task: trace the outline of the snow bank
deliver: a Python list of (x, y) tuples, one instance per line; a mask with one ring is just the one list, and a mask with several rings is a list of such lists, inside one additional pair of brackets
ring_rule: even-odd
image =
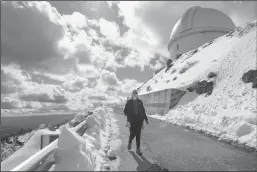
[(113, 108), (109, 108), (108, 111), (106, 123), (106, 127), (108, 142), (106, 146), (105, 151), (107, 152), (107, 156), (110, 158), (116, 157), (117, 158), (115, 161), (111, 161), (110, 163), (110, 167), (111, 171), (118, 171), (119, 169), (121, 159), (120, 158), (118, 155), (124, 151), (126, 150), (122, 150), (122, 141), (120, 138), (120, 130), (116, 120), (113, 113), (114, 109)]
[[(256, 69), (257, 60), (256, 55), (257, 53), (256, 46), (256, 25), (256, 21), (246, 26), (238, 28), (234, 31), (231, 37), (225, 35), (213, 41), (213, 43), (207, 46), (204, 45), (198, 48), (198, 52), (190, 57), (187, 57), (189, 53), (185, 53), (179, 60), (175, 62), (174, 66), (168, 71), (163, 70), (145, 84), (141, 89), (141, 94), (145, 94), (147, 86), (151, 86), (152, 91), (156, 91), (169, 88), (180, 89), (187, 91), (187, 92), (176, 106), (168, 112), (165, 118), (167, 122), (187, 126), (194, 129), (203, 131), (210, 134), (218, 137), (222, 140), (231, 141), (238, 143), (245, 146), (257, 149), (257, 115), (256, 100), (257, 90), (252, 88), (251, 84), (245, 84), (241, 79), (244, 73), (252, 69)], [(204, 80), (208, 80), (207, 76), (209, 72), (215, 72), (217, 76), (214, 81), (213, 93), (209, 96), (205, 97), (205, 93), (200, 95), (193, 92), (188, 92), (186, 88), (198, 81)], [(186, 66), (187, 61), (196, 63), (190, 67)], [(179, 71), (185, 67), (190, 68), (181, 73)], [(177, 77), (176, 81), (172, 81), (173, 77)], [(171, 80), (171, 82), (165, 83), (166, 80)]]
[(88, 145), (83, 138), (79, 136), (76, 132), (70, 129), (65, 126), (64, 125), (61, 129), (60, 135), (57, 146), (56, 151), (54, 155), (56, 162), (54, 170), (57, 171), (90, 171), (94, 170), (94, 162), (91, 156), (90, 155), (91, 153)]
[(166, 117), (164, 116), (158, 115), (160, 114), (154, 114), (156, 115), (151, 115), (150, 117), (161, 120), (166, 120)]
[(86, 118), (86, 122), (87, 128), (84, 134), (80, 136), (75, 132), (71, 129), (64, 125), (61, 129), (60, 136), (58, 142), (57, 150), (55, 154), (55, 158), (58, 164), (56, 164), (53, 170), (58, 171), (98, 171), (102, 170), (103, 166), (106, 165), (104, 149), (106, 147), (107, 141), (106, 135), (107, 135), (105, 128), (106, 128), (106, 109), (101, 107), (96, 109), (93, 114)]

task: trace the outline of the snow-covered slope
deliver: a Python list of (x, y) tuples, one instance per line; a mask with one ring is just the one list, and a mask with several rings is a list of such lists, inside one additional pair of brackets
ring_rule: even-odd
[[(180, 101), (163, 119), (169, 122), (190, 127), (195, 129), (204, 131), (208, 133), (219, 137), (220, 139), (233, 141), (257, 149), (257, 127), (256, 88), (252, 88), (252, 84), (247, 84), (242, 81), (243, 74), (251, 69), (256, 70), (257, 61), (256, 40), (257, 31), (256, 26), (257, 22), (255, 21), (243, 27), (239, 27), (229, 34), (225, 35), (214, 40), (210, 43), (206, 43), (197, 49), (182, 55), (166, 73), (166, 67), (140, 88), (139, 94), (145, 94), (171, 88), (187, 91)], [(188, 92), (186, 89), (197, 81), (205, 80), (209, 81), (207, 76), (209, 72), (213, 72), (217, 74), (214, 81), (213, 91), (211, 95), (207, 97), (203, 94), (199, 95), (194, 92)]]
[[(246, 71), (250, 68), (256, 68), (256, 60), (255, 56), (256, 52), (256, 21), (249, 24), (243, 28), (239, 27), (232, 33), (233, 37), (227, 37), (228, 34), (218, 38), (210, 42), (203, 45), (197, 49), (193, 50), (182, 55), (173, 65), (167, 72), (166, 67), (140, 87), (139, 92), (141, 95), (162, 90), (171, 88), (184, 90), (189, 85), (197, 81), (207, 79), (207, 74), (211, 71), (219, 73), (218, 80), (223, 80), (224, 74), (222, 74), (226, 71), (230, 71), (235, 67), (229, 66), (225, 66), (224, 72), (220, 71), (221, 65), (224, 61), (229, 61), (228, 58), (233, 61), (230, 65), (234, 65), (236, 66), (240, 64), (240, 70), (237, 71), (237, 75), (240, 74), (238, 81), (241, 77), (241, 74)], [(233, 58), (236, 54), (240, 55), (240, 60)], [(244, 61), (244, 65), (239, 63), (239, 61)], [(147, 87), (151, 87), (150, 91), (147, 90)], [(234, 76), (233, 72), (227, 72)], [(231, 80), (225, 78), (228, 82)]]

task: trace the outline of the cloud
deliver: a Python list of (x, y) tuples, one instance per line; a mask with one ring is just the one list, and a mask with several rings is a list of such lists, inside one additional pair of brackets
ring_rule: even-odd
[(60, 85), (64, 82), (66, 81), (66, 76), (64, 75), (56, 75), (43, 72), (42, 72), (32, 71), (34, 72), (30, 72), (31, 81), (39, 84), (45, 84), (56, 85)]
[(81, 29), (85, 28), (88, 24), (87, 23), (87, 18), (82, 14), (78, 12), (74, 12), (70, 15), (63, 15), (63, 16), (65, 20), (67, 25), (74, 29)]
[(108, 70), (104, 70), (102, 73), (101, 78), (100, 78), (103, 82), (108, 84), (109, 85), (113, 85), (111, 86), (116, 85), (117, 85), (119, 81), (118, 80), (115, 73), (107, 71)]
[(15, 109), (22, 108), (23, 106), (20, 101), (14, 100), (10, 98), (6, 97), (2, 98), (1, 96), (1, 109)]
[(125, 93), (130, 93), (135, 89), (136, 89), (141, 85), (143, 84), (141, 82), (140, 84), (137, 80), (131, 79), (126, 79), (124, 80), (123, 81), (121, 86), (122, 88), (122, 92)]
[(88, 99), (92, 100), (103, 101), (108, 99), (104, 96), (106, 95), (102, 95), (100, 96), (89, 96)]
[[(116, 56), (116, 51), (123, 49), (133, 49), (137, 48), (138, 58), (130, 58), (127, 60), (129, 66), (139, 65), (143, 71), (145, 66), (149, 65), (149, 58), (152, 58), (146, 45), (141, 47), (141, 43), (136, 44), (137, 40), (141, 40), (141, 35), (136, 35), (135, 31), (130, 30), (126, 33), (120, 34), (121, 25), (116, 23), (124, 20), (124, 16), (118, 15), (119, 9), (116, 3), (110, 6), (106, 3), (87, 3), (95, 9), (104, 9), (109, 12), (114, 10), (116, 15), (112, 14), (106, 18), (104, 16), (93, 18), (84, 14), (88, 13), (81, 10), (79, 12), (71, 11), (67, 14), (61, 14), (47, 2), (5, 2), (3, 6), (4, 12), (3, 28), (1, 34), (4, 35), (2, 40), (2, 49), (4, 49), (3, 58), (4, 64), (16, 63), (20, 65), (22, 69), (34, 71), (47, 72), (56, 75), (75, 73), (80, 76), (83, 76), (84, 72), (81, 68), (84, 68), (86, 73), (91, 78), (97, 78), (98, 71), (105, 69), (116, 72), (118, 68), (122, 68), (126, 67), (124, 61), (125, 57), (119, 57), (127, 54), (125, 53), (120, 53), (120, 56)], [(37, 75), (33, 75), (33, 81), (38, 83), (61, 84), (47, 78), (42, 79)], [(85, 69), (82, 65), (93, 65), (96, 69), (91, 68)], [(83, 7), (79, 9), (84, 9), (85, 3), (75, 3), (75, 7), (77, 5)], [(134, 63), (136, 59), (140, 62), (138, 64)], [(21, 39), (17, 39), (17, 35), (21, 37)], [(146, 37), (145, 41), (151, 40)], [(15, 23), (9, 21), (17, 21), (19, 22)], [(18, 24), (23, 26), (18, 26)]]
[(38, 102), (25, 102), (14, 98), (8, 97), (1, 97), (1, 109), (13, 110), (17, 110), (26, 109), (36, 110), (40, 108), (41, 108), (41, 104)]
[(45, 2), (40, 2), (34, 1), (30, 2), (26, 1), (27, 2), (7, 2), (1, 3), (1, 10), (2, 15), (1, 26), (1, 39), (2, 59), (2, 63), (8, 64), (11, 63), (17, 63), (28, 68), (32, 65), (36, 65), (40, 66), (40, 63), (47, 60), (55, 58), (61, 58), (62, 53), (59, 50), (57, 46), (58, 41), (64, 36), (65, 32), (65, 28), (60, 15), (55, 8), (52, 8), (49, 3)]
[(116, 96), (110, 96), (102, 93), (98, 93), (98, 94), (90, 96), (87, 98), (90, 99), (96, 107), (97, 106), (98, 106), (102, 104), (109, 105), (109, 104), (120, 103), (121, 101), (120, 97)]
[(101, 1), (91, 1), (81, 1), (71, 2), (67, 1), (63, 2), (54, 1), (50, 1), (51, 4), (58, 9), (59, 12), (63, 14), (71, 14), (75, 11), (76, 11), (86, 16), (90, 19), (100, 20), (102, 18), (109, 21), (114, 22), (119, 26), (121, 34), (122, 36), (128, 29), (128, 28), (124, 23), (124, 17), (119, 15), (119, 8), (117, 7), (117, 3)]
[[(4, 52), (2, 55), (3, 62), (1, 72), (1, 81), (2, 95), (8, 95), (10, 99), (2, 105), (11, 109), (34, 109), (32, 108), (43, 110), (60, 109), (84, 109), (92, 106), (92, 103), (86, 98), (99, 91), (87, 87), (95, 87), (105, 85), (106, 89), (102, 93), (107, 95), (111, 91), (117, 90), (119, 82), (114, 72), (110, 72), (105, 69), (114, 71), (118, 68), (124, 67), (117, 62), (113, 49), (109, 50), (104, 46), (104, 42), (111, 42), (115, 35), (110, 35), (105, 31), (110, 31), (116, 27), (117, 37), (120, 37), (118, 25), (104, 19), (97, 20), (91, 19), (78, 12), (74, 12), (69, 15), (62, 15), (47, 2), (4, 2), (2, 6), (5, 18), (2, 22), (1, 34), (4, 35), (1, 40), (1, 47)], [(102, 25), (107, 23), (110, 30), (105, 30)]]
[(255, 1), (242, 1), (241, 3), (239, 2), (232, 3), (234, 4), (230, 6), (225, 6), (229, 8), (224, 9), (226, 10), (228, 15), (232, 18), (236, 25), (243, 25), (247, 22), (251, 22), (255, 20), (256, 20), (257, 16), (257, 2)]
[(118, 68), (122, 67), (122, 65), (121, 65), (116, 62), (116, 57), (114, 55), (113, 51), (107, 51), (105, 47), (101, 44), (97, 45), (91, 46), (91, 50), (90, 50), (92, 55), (92, 59), (91, 64), (95, 65), (98, 69), (103, 69), (109, 67), (115, 70)]
[[(160, 1), (150, 2), (122, 1), (117, 3), (120, 11), (120, 15), (124, 16), (124, 23), (129, 27), (132, 34), (128, 37), (133, 40), (133, 37), (137, 37), (134, 35), (143, 35), (142, 38), (147, 38), (150, 44), (154, 46), (155, 50), (165, 56), (168, 56), (167, 46), (169, 39), (170, 34), (174, 26), (178, 19), (182, 16), (185, 11), (191, 7), (195, 6), (199, 6), (209, 8), (213, 8), (221, 11), (227, 14), (232, 18), (236, 25), (240, 25), (254, 20), (257, 18), (257, 2), (250, 2), (235, 3), (231, 1), (194, 1)], [(145, 33), (139, 33), (142, 32), (147, 32)], [(131, 42), (134, 44), (134, 41)]]
[(119, 81), (115, 73), (114, 72), (106, 71), (108, 70), (103, 70), (99, 79), (97, 82), (97, 84), (96, 89), (102, 91), (102, 92), (106, 92), (108, 88), (112, 86), (116, 86), (119, 85)]
[(156, 45), (158, 41), (157, 37), (153, 34), (152, 30), (143, 23), (142, 19), (138, 14), (143, 8), (141, 7), (145, 7), (146, 2), (136, 1), (120, 1), (117, 5), (119, 8), (119, 14), (124, 17), (124, 22), (129, 28), (128, 32), (126, 33), (127, 35), (123, 36), (126, 38), (125, 41), (127, 45), (133, 46), (134, 43), (138, 43), (140, 41), (145, 44), (147, 45), (154, 46)]
[[(37, 2), (35, 1), (31, 2), (25, 1), (27, 2), (4, 2), (2, 5), (2, 17), (1, 34), (2, 64), (9, 64), (13, 63), (18, 64), (24, 69), (35, 70), (42, 69), (42, 71), (46, 71), (57, 74), (64, 74), (72, 72), (77, 72), (77, 63), (88, 64), (92, 62), (92, 60), (97, 61), (98, 56), (94, 56), (95, 51), (91, 50), (92, 39), (87, 31), (91, 30), (90, 33), (94, 33), (94, 27), (99, 27), (97, 20), (89, 20), (83, 15), (77, 12), (75, 12), (70, 15), (60, 15), (56, 9), (47, 2)], [(103, 46), (97, 49), (104, 49)], [(101, 62), (97, 62), (98, 65)]]
[(106, 36), (106, 38), (114, 42), (118, 40), (120, 36), (119, 26), (116, 23), (112, 22), (106, 20), (101, 18), (99, 22), (100, 30), (101, 33), (105, 36)]
[(164, 66), (163, 62), (162, 64), (161, 61), (157, 60), (156, 60), (154, 65), (150, 65), (152, 66), (150, 67), (156, 70), (157, 70)]
[(72, 91), (70, 92), (75, 92), (80, 90), (88, 85), (88, 79), (83, 77), (77, 76), (76, 77), (72, 76), (73, 77), (70, 77), (67, 81), (62, 84), (63, 87), (67, 90)]
[(57, 111), (61, 111), (59, 110), (64, 111), (70, 111), (71, 109), (65, 104), (58, 104), (46, 103), (42, 103), (42, 107), (41, 107), (37, 110), (42, 112)]
[(22, 91), (23, 90), (27, 87), (26, 86), (25, 82), (29, 80), (30, 78), (30, 76), (28, 75), (24, 75), (24, 74), (20, 68), (20, 67), (16, 65), (12, 65), (6, 66), (1, 65), (1, 94), (10, 94)]
[(92, 42), (92, 38), (89, 36), (85, 30), (75, 29), (75, 31), (69, 30), (74, 33), (73, 34), (71, 38), (70, 37), (66, 37), (60, 41), (59, 45), (61, 46), (59, 47), (64, 47), (70, 51), (67, 51), (65, 59), (66, 58), (78, 58), (79, 63), (84, 63), (82, 64), (89, 63), (90, 63), (91, 59), (91, 55), (90, 51)]
[(142, 49), (140, 50), (132, 50), (129, 55), (125, 58), (124, 63), (125, 66), (134, 67), (138, 66), (139, 68), (140, 66), (141, 71), (144, 71), (144, 67), (150, 65), (150, 61), (154, 58), (154, 53), (149, 50)]
[(55, 85), (50, 85), (47, 84), (43, 85), (38, 85), (32, 89), (25, 90), (24, 92), (19, 95), (19, 98), (24, 101), (30, 101), (43, 102), (56, 103), (60, 104), (65, 103), (69, 100), (68, 99), (66, 96), (66, 92), (61, 86)]
[(82, 76), (88, 78), (95, 78), (99, 77), (100, 73), (98, 69), (92, 65), (88, 65), (78, 64), (77, 66)]

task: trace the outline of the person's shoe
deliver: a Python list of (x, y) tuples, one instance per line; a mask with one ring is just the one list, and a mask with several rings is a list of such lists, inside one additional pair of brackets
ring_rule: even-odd
[(141, 150), (138, 148), (136, 152), (137, 154), (141, 156), (142, 154)]
[(130, 150), (131, 150), (131, 143), (128, 143), (127, 149)]

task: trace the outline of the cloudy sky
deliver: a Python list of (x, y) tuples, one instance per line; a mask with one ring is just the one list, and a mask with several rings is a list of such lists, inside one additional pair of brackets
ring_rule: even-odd
[(167, 44), (170, 33), (175, 23), (189, 7), (196, 6), (215, 8), (230, 16), (237, 26), (257, 19), (257, 3), (253, 1), (246, 2), (234, 1), (225, 2), (221, 1), (206, 2), (202, 1), (168, 1), (164, 2), (143, 1), (139, 2), (135, 1), (117, 1), (113, 2), (109, 1), (74, 1), (61, 1), (5, 2), (1, 1), (1, 112), (43, 111), (54, 110), (74, 110), (85, 109), (99, 103), (113, 103), (121, 101), (124, 97), (128, 96), (132, 90), (142, 84), (153, 75), (154, 70), (162, 66), (168, 58)]

